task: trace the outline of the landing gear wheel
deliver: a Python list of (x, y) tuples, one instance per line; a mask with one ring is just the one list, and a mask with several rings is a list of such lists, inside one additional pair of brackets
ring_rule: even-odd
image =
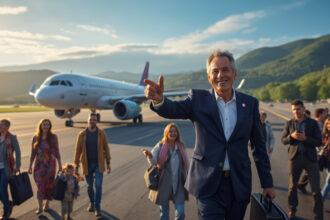
[(97, 120), (97, 122), (100, 122), (101, 121), (101, 117), (99, 113), (96, 114)]
[(136, 124), (137, 122), (137, 117), (133, 118), (133, 124)]
[(71, 120), (66, 120), (65, 122), (65, 126), (68, 127), (73, 127), (73, 121)]
[(143, 117), (141, 113), (137, 118), (138, 122), (138, 123), (142, 123), (143, 121)]

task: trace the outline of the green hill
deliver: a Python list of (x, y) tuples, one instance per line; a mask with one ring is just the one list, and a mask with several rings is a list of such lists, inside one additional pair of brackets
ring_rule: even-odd
[(300, 98), (304, 100), (311, 101), (322, 99), (326, 99), (330, 98), (330, 68), (326, 68), (325, 70), (308, 73), (294, 81), (283, 83), (270, 83), (260, 88), (253, 91), (253, 95), (261, 100), (266, 101), (286, 101), (295, 99)]
[[(267, 49), (263, 48), (250, 52), (238, 59), (238, 65), (240, 68), (241, 75), (246, 78), (246, 87), (252, 89), (260, 87), (270, 82), (285, 82), (291, 80), (295, 80), (306, 73), (314, 71), (321, 70), (325, 67), (330, 65), (330, 35), (325, 35), (325, 36), (311, 40), (301, 40), (286, 44), (279, 47), (269, 48)], [(242, 67), (249, 67), (245, 69)]]
[(257, 67), (268, 62), (271, 62), (277, 59), (280, 59), (296, 51), (301, 49), (306, 46), (316, 41), (315, 39), (301, 39), (303, 40), (298, 40), (293, 42), (287, 43), (283, 45), (276, 47), (265, 47), (254, 50), (240, 57), (237, 61), (237, 67), (240, 69), (248, 69)]

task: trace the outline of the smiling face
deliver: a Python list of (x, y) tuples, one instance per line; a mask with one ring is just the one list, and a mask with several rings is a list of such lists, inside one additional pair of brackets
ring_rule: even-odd
[(97, 122), (97, 116), (95, 115), (90, 115), (88, 119), (88, 124), (89, 128), (93, 129), (96, 128)]
[(224, 56), (219, 57), (217, 56), (212, 59), (212, 60), (209, 65), (208, 72), (208, 80), (212, 87), (218, 95), (228, 92), (232, 89), (234, 81), (236, 77), (236, 72), (232, 66), (228, 58)]
[(49, 121), (48, 120), (44, 120), (46, 121), (43, 121), (41, 125), (41, 129), (43, 133), (48, 133), (48, 132), (50, 129), (51, 125)]
[(176, 127), (172, 126), (170, 129), (170, 130), (167, 136), (168, 140), (172, 141), (176, 141), (177, 137), (178, 137), (178, 133)]

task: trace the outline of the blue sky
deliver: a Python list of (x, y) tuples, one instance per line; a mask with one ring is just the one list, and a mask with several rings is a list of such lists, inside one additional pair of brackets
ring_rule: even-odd
[(117, 52), (144, 51), (154, 54), (208, 54), (215, 49), (228, 49), (237, 57), (253, 49), (265, 46), (272, 46), (302, 38), (311, 38), (330, 33), (330, 21), (329, 17), (330, 1), (325, 0), (315, 1), (307, 0), (279, 1), (232, 1), (212, 0), (208, 1), (194, 0), (179, 1), (171, 0), (164, 1), (148, 0), (89, 0), (0, 0), (0, 66), (11, 65), (20, 65), (55, 60), (96, 56)]

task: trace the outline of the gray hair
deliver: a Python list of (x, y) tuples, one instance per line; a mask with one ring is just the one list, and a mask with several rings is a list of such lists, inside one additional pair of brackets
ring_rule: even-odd
[(208, 58), (206, 64), (206, 69), (208, 74), (209, 72), (209, 68), (212, 61), (215, 57), (227, 57), (233, 70), (236, 72), (236, 69), (235, 60), (232, 54), (228, 51), (225, 51), (217, 50), (213, 52), (212, 53)]

